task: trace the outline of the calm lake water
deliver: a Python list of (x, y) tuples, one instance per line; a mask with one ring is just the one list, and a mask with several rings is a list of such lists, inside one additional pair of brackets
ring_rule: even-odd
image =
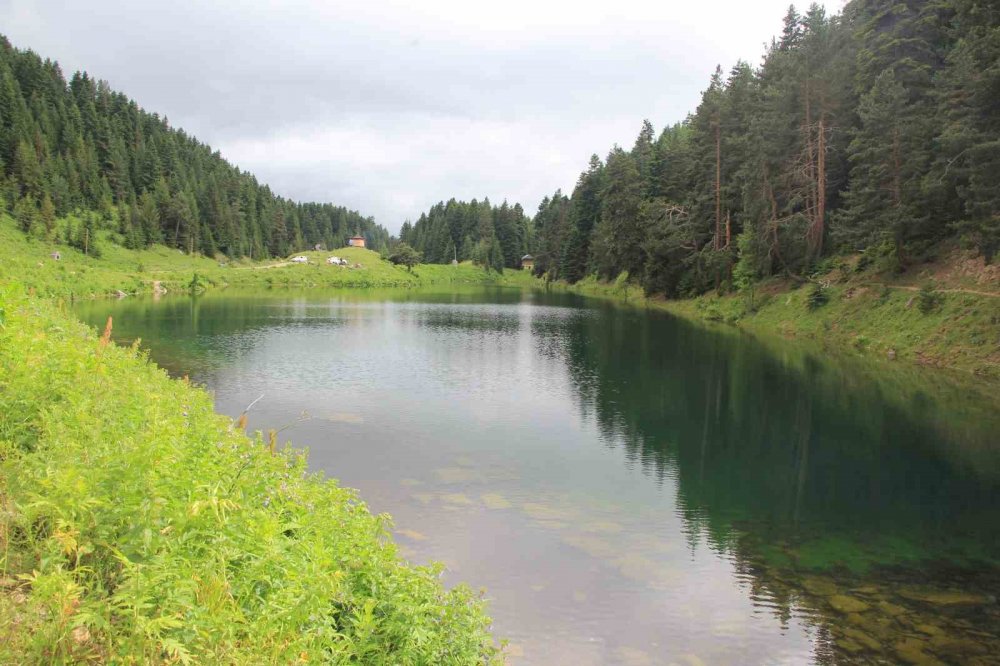
[(1000, 642), (1000, 409), (990, 386), (955, 384), (944, 375), (848, 358), (833, 362), (784, 342), (766, 343), (732, 331), (705, 329), (664, 314), (566, 295), (477, 288), (446, 293), (405, 291), (281, 292), (83, 303), (74, 310), (97, 327), (113, 314), (116, 341), (140, 338), (157, 364), (212, 389), (219, 411), (235, 416), (263, 393), (250, 413), (250, 429), (287, 428), (280, 436), (310, 450), (311, 466), (358, 490), (373, 511), (392, 514), (401, 551), (413, 562), (444, 562), (447, 582), (486, 587), (497, 636), (509, 638), (512, 664), (611, 664), (998, 663)]

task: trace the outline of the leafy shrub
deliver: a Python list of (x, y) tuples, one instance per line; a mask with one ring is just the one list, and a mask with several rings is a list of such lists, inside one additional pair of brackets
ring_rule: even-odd
[(886, 285), (881, 285), (878, 295), (878, 300), (880, 304), (885, 304), (890, 299), (892, 291), (890, 287)]
[(814, 269), (811, 274), (815, 278), (817, 278), (825, 275), (832, 271), (836, 266), (839, 260), (835, 257), (828, 257), (821, 260), (816, 264)]
[(630, 276), (628, 271), (621, 271), (613, 282), (614, 292), (621, 297), (627, 297), (628, 293), (628, 284)]
[(724, 318), (722, 313), (715, 304), (708, 304), (704, 309), (704, 319), (708, 321), (718, 322), (723, 321)]
[(411, 273), (413, 268), (421, 261), (421, 253), (414, 249), (408, 244), (404, 242), (399, 242), (389, 255), (388, 260), (395, 265), (404, 265)]
[(207, 280), (197, 272), (195, 272), (187, 286), (188, 290), (193, 294), (203, 293), (207, 288), (208, 284), (208, 280)]
[(811, 287), (806, 299), (807, 306), (809, 310), (815, 310), (829, 302), (829, 297), (828, 290), (821, 283), (813, 283), (812, 287)]
[(937, 310), (943, 302), (944, 296), (940, 292), (936, 292), (930, 282), (923, 285), (918, 293), (918, 308), (921, 313), (927, 315)]

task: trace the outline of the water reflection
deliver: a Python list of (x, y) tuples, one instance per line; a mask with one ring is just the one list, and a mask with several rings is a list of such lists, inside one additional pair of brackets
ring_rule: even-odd
[(970, 664), (998, 653), (997, 578), (1000, 537), (1000, 416), (995, 399), (937, 375), (821, 357), (782, 343), (765, 344), (731, 332), (711, 331), (663, 315), (587, 301), (568, 295), (472, 289), (443, 293), (403, 291), (231, 295), (82, 305), (79, 314), (96, 325), (113, 312), (118, 340), (142, 337), (158, 363), (212, 387), (221, 410), (234, 414), (263, 392), (269, 396), (252, 415), (253, 427), (291, 423), (304, 408), (314, 417), (293, 430), (295, 442), (310, 446), (313, 465), (360, 489), (375, 510), (392, 512), (403, 552), (417, 561), (443, 560), (449, 578), (488, 586), (499, 633), (512, 638), (522, 663), (747, 663), (945, 660)]
[[(1000, 463), (1000, 413), (995, 402), (977, 404), (974, 396), (929, 377), (919, 384), (910, 378), (861, 376), (853, 365), (826, 363), (807, 353), (778, 357), (747, 337), (706, 331), (681, 322), (610, 308), (602, 316), (570, 319), (564, 359), (571, 372), (583, 411), (595, 411), (605, 441), (622, 446), (653, 475), (675, 477), (687, 523), (721, 544), (734, 524), (765, 525), (772, 534), (801, 541), (845, 533), (858, 542), (858, 552), (800, 554), (803, 565), (817, 569), (838, 565), (853, 569), (905, 560), (949, 560), (974, 566), (1000, 564), (1000, 523), (997, 518)], [(540, 328), (535, 334), (541, 341), (547, 332)]]
[(720, 553), (733, 554), (751, 585), (754, 601), (787, 621), (796, 604), (824, 630), (818, 660), (859, 658), (932, 663), (935, 658), (964, 663), (1000, 654), (997, 632), (1000, 622), (995, 596), (1000, 560), (1000, 412), (995, 401), (930, 375), (917, 379), (912, 372), (877, 367), (875, 375), (849, 363), (831, 363), (799, 350), (770, 351), (757, 342), (732, 333), (711, 334), (699, 328), (608, 307), (601, 318), (575, 318), (563, 355), (572, 373), (583, 410), (596, 413), (605, 442), (621, 446), (654, 477), (676, 479), (679, 508), (690, 541), (702, 540)]

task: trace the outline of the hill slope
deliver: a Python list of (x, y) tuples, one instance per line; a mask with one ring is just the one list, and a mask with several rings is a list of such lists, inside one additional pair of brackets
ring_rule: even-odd
[(84, 73), (75, 73), (67, 83), (57, 63), (16, 48), (0, 35), (0, 202), (26, 231), (41, 238), (54, 238), (53, 219), (79, 211), (95, 211), (99, 214), (86, 222), (120, 232), (125, 244), (136, 249), (157, 243), (194, 253), (263, 259), (322, 243), (331, 248), (341, 245), (346, 237), (361, 232), (371, 248), (381, 249), (388, 243), (388, 232), (360, 213), (330, 204), (296, 203), (275, 195), (251, 175), (233, 166), (205, 144), (168, 124), (167, 119), (141, 109), (132, 99)]
[(1000, 380), (1000, 266), (985, 263), (982, 257), (949, 243), (935, 248), (935, 257), (901, 274), (880, 264), (867, 265), (863, 255), (832, 257), (810, 282), (798, 282), (776, 276), (738, 294), (709, 294), (690, 299), (668, 300), (658, 297), (646, 298), (640, 288), (623, 283), (606, 283), (588, 279), (566, 288), (588, 294), (627, 300), (634, 304), (662, 308), (691, 319), (729, 324), (761, 336), (808, 340), (811, 346), (890, 361), (909, 362), (958, 370)]
[[(310, 259), (306, 265), (289, 262), (285, 257), (256, 263), (248, 260), (221, 261), (159, 245), (133, 250), (111, 241), (112, 232), (98, 231), (91, 249), (98, 248), (101, 256), (95, 257), (71, 246), (51, 242), (23, 234), (9, 216), (0, 214), (0, 282), (16, 282), (40, 295), (76, 298), (123, 294), (150, 294), (156, 291), (176, 292), (227, 287), (259, 288), (286, 287), (411, 287), (449, 283), (523, 285), (540, 283), (526, 271), (489, 271), (468, 262), (458, 265), (417, 265), (412, 272), (385, 260), (375, 251), (358, 248), (341, 248), (328, 252), (311, 251), (302, 253)], [(328, 265), (325, 261), (330, 255), (348, 259), (349, 267)], [(57, 228), (74, 224), (73, 218), (56, 220)], [(59, 252), (59, 261), (51, 256)]]

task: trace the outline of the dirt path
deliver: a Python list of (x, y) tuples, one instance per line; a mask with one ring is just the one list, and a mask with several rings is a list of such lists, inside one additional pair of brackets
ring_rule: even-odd
[(232, 270), (254, 270), (276, 268), (287, 266), (293, 262), (287, 261), (266, 265), (260, 266), (248, 266), (236, 267)]
[[(934, 291), (940, 293), (961, 293), (1000, 298), (1000, 293), (957, 288), (946, 288), (942, 289), (935, 289)], [(888, 285), (884, 283), (872, 282), (871, 285), (915, 292), (919, 292), (920, 288), (912, 286), (898, 285)]]

